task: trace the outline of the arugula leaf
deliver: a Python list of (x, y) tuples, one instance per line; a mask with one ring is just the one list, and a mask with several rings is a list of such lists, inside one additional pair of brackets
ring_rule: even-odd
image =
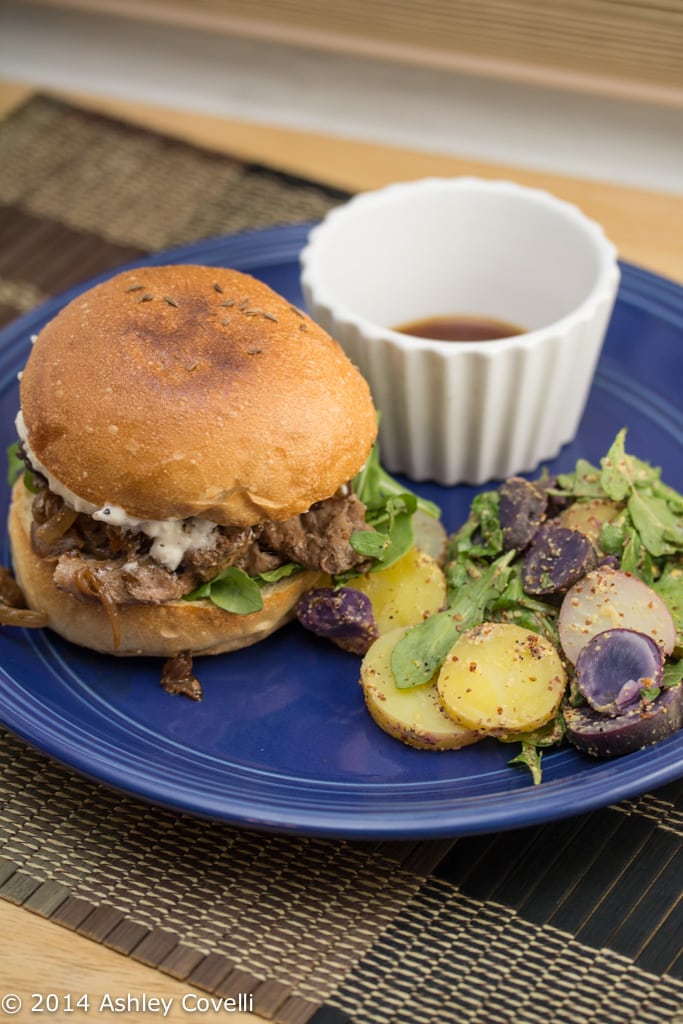
[(397, 481), (380, 465), (379, 445), (375, 444), (365, 465), (356, 476), (352, 483), (354, 491), (358, 497), (369, 510), (380, 509), (385, 505), (387, 499), (391, 497), (410, 497), (415, 503), (415, 508), (420, 510), (432, 518), (440, 519), (441, 511), (435, 503), (415, 494)]
[(600, 531), (599, 544), (600, 548), (605, 554), (620, 555), (627, 543), (637, 536), (626, 508), (613, 519), (602, 524)]
[[(619, 502), (625, 501), (627, 514), (619, 516), (617, 522), (605, 525), (601, 538), (611, 553), (619, 554), (629, 546), (626, 568), (636, 571), (641, 564), (648, 571), (647, 560), (640, 552), (635, 553), (640, 546), (655, 559), (683, 550), (683, 497), (662, 482), (660, 469), (626, 453), (625, 446), (626, 428), (618, 433), (607, 454), (601, 461), (601, 484), (608, 497)], [(638, 544), (633, 532), (637, 534)]]
[(489, 565), (481, 565), (465, 557), (448, 566), (446, 570), (450, 596), (448, 610), (433, 615), (409, 629), (398, 642), (392, 651), (391, 666), (397, 688), (407, 688), (428, 682), (441, 664), (460, 634), (465, 630), (484, 621), (487, 609), (506, 587), (509, 574), (509, 564), (516, 553), (511, 550)]
[(17, 478), (26, 468), (24, 462), (19, 456), (19, 442), (17, 441), (7, 447), (6, 451), (7, 461), (7, 483), (11, 486), (13, 486)]
[(412, 517), (416, 507), (415, 497), (407, 493), (396, 497), (390, 497), (379, 507), (366, 513), (366, 521), (374, 529), (354, 532), (349, 539), (351, 546), (362, 555), (375, 559), (375, 563), (369, 571), (379, 571), (388, 567), (408, 552), (414, 544), (414, 534)]
[(459, 635), (458, 627), (450, 611), (436, 613), (417, 625), (409, 629), (395, 646), (391, 654), (391, 666), (396, 686), (401, 689), (422, 685), (431, 679), (444, 660)]
[(500, 596), (492, 602), (491, 609), (495, 618), (515, 624), (546, 637), (557, 648), (561, 647), (557, 622), (558, 610), (556, 605), (528, 595), (523, 589), (522, 576), (522, 564), (518, 562), (511, 565), (507, 584)]
[(437, 504), (406, 488), (397, 481), (380, 466), (380, 486), (382, 495), (399, 497), (408, 502), (414, 502), (413, 512), (419, 510), (431, 518), (439, 519), (441, 515), (441, 509)]
[(263, 572), (254, 577), (259, 585), (271, 584), (302, 571), (302, 566), (298, 563), (290, 562), (280, 565), (274, 569)]
[(25, 464), (19, 455), (20, 444), (18, 441), (7, 447), (7, 481), (11, 488), (19, 476), (23, 473), (23, 479), (24, 485), (29, 492), (35, 494), (39, 494), (41, 487), (37, 480), (37, 475), (32, 472)]
[(625, 500), (631, 491), (632, 486), (630, 462), (625, 452), (625, 438), (626, 432), (623, 427), (618, 433), (607, 453), (601, 460), (601, 468), (600, 481), (605, 494), (611, 499), (618, 502)]
[[(441, 513), (437, 506), (404, 487), (382, 468), (379, 461), (379, 447), (375, 444), (364, 467), (353, 480), (353, 490), (366, 507), (366, 522), (373, 529), (354, 532), (350, 538), (350, 544), (357, 552), (376, 561), (370, 571), (380, 571), (388, 567), (409, 551), (414, 542), (412, 517), (418, 509), (433, 518), (439, 518)], [(335, 577), (335, 584), (342, 584), (358, 573), (346, 573)]]
[(216, 578), (201, 585), (183, 598), (188, 601), (201, 600), (209, 600), (224, 610), (239, 614), (250, 614), (263, 608), (262, 588), (302, 571), (302, 566), (297, 563), (290, 562), (252, 577), (240, 568), (230, 567), (220, 573)]
[(559, 475), (557, 485), (549, 493), (562, 495), (576, 501), (605, 497), (623, 506), (622, 511), (611, 521), (603, 524), (600, 535), (600, 547), (605, 553), (617, 556), (624, 571), (634, 572), (650, 585), (661, 572), (661, 561), (683, 549), (683, 496), (661, 481), (661, 470), (626, 452), (626, 428), (622, 428), (617, 434), (607, 453), (600, 461), (600, 469), (583, 460), (578, 460), (573, 474)]
[(643, 494), (635, 489), (628, 501), (628, 511), (645, 548), (655, 557), (672, 554), (683, 548), (683, 520), (676, 516), (665, 499), (657, 496)]
[(414, 546), (414, 533), (412, 515), (405, 513), (400, 513), (393, 516), (389, 535), (390, 541), (385, 551), (383, 560), (370, 571), (376, 571), (386, 568), (402, 557)]
[(559, 745), (562, 741), (566, 731), (564, 721), (560, 713), (545, 725), (529, 733), (505, 736), (499, 737), (500, 741), (508, 743), (521, 742), (521, 751), (507, 763), (511, 765), (517, 765), (528, 768), (531, 773), (534, 784), (539, 785), (542, 780), (542, 769), (541, 765), (543, 750), (549, 747)]
[(532, 743), (523, 740), (521, 743), (521, 750), (517, 755), (508, 761), (509, 766), (518, 766), (528, 768), (531, 774), (534, 785), (539, 785), (542, 781), (542, 769), (541, 764), (543, 752), (541, 748), (537, 747)]
[(371, 531), (357, 531), (350, 535), (350, 543), (354, 550), (365, 557), (382, 560), (385, 553), (391, 543), (391, 539), (389, 535), (375, 530)]
[(651, 584), (656, 593), (660, 596), (667, 606), (673, 618), (676, 632), (676, 650), (683, 650), (683, 559), (679, 559), (667, 565), (659, 578)]
[(577, 461), (574, 473), (560, 474), (557, 479), (557, 487), (548, 489), (550, 494), (556, 494), (579, 499), (601, 498), (606, 496), (601, 481), (601, 474), (600, 469), (581, 457)]
[(503, 551), (503, 536), (499, 516), (500, 496), (498, 491), (484, 491), (475, 496), (471, 504), (468, 519), (452, 537), (450, 547), (452, 557), (464, 554), (485, 558), (494, 557)]
[(620, 567), (622, 571), (632, 573), (640, 577), (645, 582), (652, 585), (660, 571), (655, 560), (648, 551), (643, 543), (639, 533), (634, 528), (629, 530), (620, 555)]
[(662, 679), (662, 687), (665, 688), (671, 687), (683, 682), (683, 659), (676, 661), (668, 661), (664, 667)]
[(225, 611), (246, 615), (261, 610), (263, 606), (263, 598), (261, 588), (256, 580), (251, 577), (243, 570), (233, 566), (222, 571), (215, 579), (203, 584), (183, 598), (188, 601), (208, 599)]
[(372, 449), (369, 457), (365, 464), (353, 480), (353, 489), (360, 500), (368, 507), (374, 507), (381, 503), (380, 479), (381, 471), (379, 460), (378, 448), (376, 444)]
[(511, 550), (500, 556), (489, 564), (481, 563), (466, 556), (460, 558), (448, 564), (445, 571), (448, 585), (449, 609), (458, 622), (467, 623), (462, 629), (468, 628), (483, 621), (483, 616), (486, 609), (494, 604), (497, 599), (507, 588), (511, 573), (510, 564), (517, 553)]

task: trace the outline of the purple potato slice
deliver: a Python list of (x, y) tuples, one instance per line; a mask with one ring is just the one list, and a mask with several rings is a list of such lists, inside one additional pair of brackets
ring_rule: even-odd
[(665, 688), (655, 700), (643, 707), (637, 706), (616, 717), (601, 714), (589, 707), (567, 707), (563, 709), (567, 739), (578, 749), (594, 757), (619, 757), (660, 742), (680, 729), (683, 724), (683, 684), (679, 683), (674, 686)]
[(525, 557), (522, 572), (522, 584), (525, 591), (530, 594), (539, 596), (565, 592), (595, 567), (597, 563), (597, 554), (590, 540), (581, 532), (563, 527), (549, 524), (541, 528), (537, 533)]
[(311, 589), (300, 598), (296, 608), (296, 614), (299, 621), (305, 628), (319, 636), (330, 640), (342, 648), (355, 654), (364, 655), (379, 634), (373, 614), (370, 598), (364, 593), (349, 587)]
[(531, 542), (544, 519), (548, 502), (546, 494), (532, 483), (521, 477), (511, 477), (498, 487), (499, 497), (499, 518), (502, 529), (504, 550), (524, 550)]
[(578, 690), (593, 709), (607, 715), (618, 716), (641, 702), (641, 690), (660, 687), (663, 670), (663, 659), (661, 650), (651, 637), (632, 629), (614, 628), (595, 635), (582, 649), (576, 662), (577, 684)]

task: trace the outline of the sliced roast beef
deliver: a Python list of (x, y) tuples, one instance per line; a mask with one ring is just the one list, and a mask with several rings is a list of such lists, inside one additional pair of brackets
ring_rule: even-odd
[(212, 534), (213, 544), (209, 547), (189, 549), (185, 554), (182, 564), (182, 571), (191, 574), (197, 583), (207, 581), (215, 577), (219, 571), (230, 566), (235, 566), (254, 576), (278, 567), (284, 559), (276, 552), (261, 548), (259, 539), (260, 527), (241, 528), (229, 527), (220, 527)]
[(157, 604), (179, 599), (193, 589), (192, 582), (175, 573), (170, 572), (149, 558), (128, 562), (120, 560), (99, 560), (85, 556), (79, 552), (61, 554), (58, 559), (53, 578), (55, 586), (83, 600), (94, 600), (119, 605), (135, 603)]
[(362, 565), (361, 556), (350, 546), (350, 537), (353, 532), (368, 528), (365, 522), (365, 507), (355, 494), (340, 491), (332, 497), (313, 506), (308, 512), (283, 522), (266, 522), (261, 529), (261, 539), (269, 548), (282, 554), (288, 560), (300, 563), (307, 568), (318, 569), (333, 575), (351, 570)]

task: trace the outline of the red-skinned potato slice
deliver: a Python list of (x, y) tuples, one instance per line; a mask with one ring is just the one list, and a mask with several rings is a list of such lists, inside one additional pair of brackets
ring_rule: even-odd
[(581, 650), (595, 635), (609, 629), (633, 629), (650, 636), (666, 656), (672, 652), (675, 644), (675, 626), (670, 612), (665, 603), (648, 585), (632, 574), (604, 566), (591, 571), (568, 591), (563, 600), (559, 617), (559, 634), (564, 653), (571, 662), (575, 664)]

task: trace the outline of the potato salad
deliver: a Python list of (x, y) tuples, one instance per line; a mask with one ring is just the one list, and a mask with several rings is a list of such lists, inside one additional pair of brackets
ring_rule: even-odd
[(299, 620), (308, 628), (361, 656), (360, 680), (368, 711), (379, 727), (398, 740), (423, 750), (454, 750), (488, 737), (517, 746), (510, 762), (530, 769), (534, 783), (541, 782), (543, 750), (567, 742), (594, 758), (619, 756), (658, 742), (683, 726), (683, 497), (661, 479), (661, 471), (626, 451), (624, 428), (597, 466), (580, 459), (571, 473), (527, 479), (516, 476), (474, 497), (466, 523), (448, 537), (431, 508), (415, 510), (413, 545), (389, 565), (353, 578), (331, 579), (328, 586), (307, 593), (298, 606)]

